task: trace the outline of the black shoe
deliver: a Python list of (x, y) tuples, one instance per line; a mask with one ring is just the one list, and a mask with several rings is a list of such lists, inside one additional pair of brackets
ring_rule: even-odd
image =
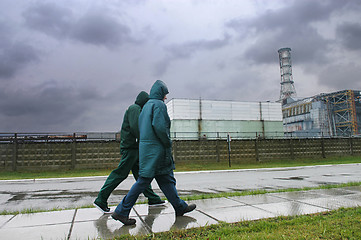
[(119, 215), (118, 214), (114, 212), (111, 216), (112, 216), (113, 219), (121, 222), (125, 225), (134, 225), (136, 222), (136, 220), (128, 217), (127, 216), (123, 216)]
[(182, 216), (186, 213), (193, 211), (196, 207), (196, 206), (195, 204), (191, 204), (187, 206), (183, 212), (176, 213), (176, 216)]
[(110, 208), (106, 205), (108, 204), (103, 205), (98, 203), (99, 202), (94, 201), (93, 205), (99, 210), (103, 213), (110, 213)]
[(148, 205), (151, 206), (160, 206), (165, 204), (167, 202), (165, 201), (161, 200), (157, 202), (148, 202)]

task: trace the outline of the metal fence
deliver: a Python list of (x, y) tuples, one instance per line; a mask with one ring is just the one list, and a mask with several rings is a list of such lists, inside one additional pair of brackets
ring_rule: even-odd
[(356, 135), (358, 136), (353, 135), (347, 136), (346, 135), (340, 136), (333, 136), (325, 135), (321, 132), (315, 131), (305, 131), (291, 132), (287, 133), (281, 132), (248, 132), (201, 132), (200, 133), (196, 132), (170, 132), (172, 140), (190, 140), (203, 139), (214, 140), (221, 139), (219, 140), (226, 139), (228, 135), (233, 139), (241, 139), (239, 140), (246, 139), (294, 139), (315, 138), (346, 138), (350, 137), (357, 138), (361, 137), (361, 135)]
[(0, 133), (0, 169), (9, 169), (13, 170), (30, 169), (40, 169), (79, 168), (101, 168), (112, 167), (119, 162), (120, 158), (119, 141), (119, 133)]
[[(195, 136), (190, 139), (173, 136), (173, 155), (176, 162), (198, 161), (207, 162), (222, 162), (226, 161), (239, 162), (253, 162), (277, 159), (284, 159), (291, 160), (296, 158), (321, 157), (325, 158), (329, 156), (342, 155), (361, 155), (361, 137), (324, 138), (316, 137), (310, 138), (288, 137), (267, 137), (254, 133), (247, 138), (236, 133), (207, 133), (206, 137)], [(120, 157), (120, 137), (118, 133), (44, 133), (40, 134), (32, 133), (0, 133), (0, 170), (35, 170), (90, 168), (114, 168), (119, 163)], [(227, 134), (232, 138), (227, 141)]]

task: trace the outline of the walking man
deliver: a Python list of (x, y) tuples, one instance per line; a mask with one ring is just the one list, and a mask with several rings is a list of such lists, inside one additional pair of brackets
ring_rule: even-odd
[[(139, 163), (139, 136), (138, 119), (143, 106), (148, 101), (149, 97), (148, 93), (141, 91), (138, 95), (134, 104), (130, 106), (125, 112), (121, 129), (121, 141), (120, 146), (121, 156), (121, 160), (117, 168), (112, 171), (105, 182), (94, 202), (94, 206), (104, 213), (109, 213), (110, 211), (107, 201), (113, 190), (124, 180), (128, 177), (130, 171), (131, 169), (135, 179), (138, 179)], [(158, 195), (154, 193), (149, 184), (142, 191), (148, 199), (148, 205), (156, 205), (166, 203), (162, 201)]]
[(129, 214), (137, 199), (140, 193), (142, 193), (152, 181), (155, 178), (160, 188), (173, 207), (175, 211), (176, 216), (181, 216), (186, 213), (193, 211), (197, 206), (194, 204), (189, 205), (179, 198), (176, 188), (176, 181), (174, 177), (173, 171), (175, 167), (171, 152), (172, 150), (172, 143), (170, 139), (170, 121), (164, 101), (168, 92), (167, 85), (158, 79), (153, 85), (150, 92), (149, 100), (144, 106), (139, 118), (140, 141), (139, 146), (139, 177), (128, 193), (116, 208), (112, 215), (113, 219), (120, 221), (125, 225), (135, 225), (136, 219), (129, 218)]

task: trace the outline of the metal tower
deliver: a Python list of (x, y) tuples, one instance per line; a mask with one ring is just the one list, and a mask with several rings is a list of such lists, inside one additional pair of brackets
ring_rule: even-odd
[(293, 77), (292, 74), (291, 53), (290, 54), (291, 49), (289, 48), (282, 48), (278, 50), (280, 66), (281, 80), (280, 100), (284, 100), (290, 97), (296, 97), (296, 91), (294, 85)]

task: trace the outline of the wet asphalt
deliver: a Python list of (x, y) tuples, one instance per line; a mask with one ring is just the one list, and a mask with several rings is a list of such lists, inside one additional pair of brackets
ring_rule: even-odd
[[(180, 196), (208, 193), (215, 193), (250, 190), (260, 190), (258, 189), (270, 190), (291, 188), (314, 187), (321, 186), (327, 184), (334, 184), (361, 181), (361, 164), (343, 164), (341, 165), (328, 165), (283, 168), (232, 170), (189, 172), (176, 172), (175, 177), (177, 181), (177, 189)], [(92, 204), (107, 176), (99, 177), (68, 178), (60, 179), (5, 180), (0, 181), (0, 211), (20, 211), (26, 209), (36, 209), (48, 210), (56, 208), (76, 208)], [(131, 175), (126, 180), (122, 182), (112, 194), (109, 199), (109, 205), (115, 205), (119, 203), (135, 181)], [(155, 181), (153, 181), (152, 186), (155, 192), (164, 197)], [(140, 195), (139, 201), (145, 200), (144, 196)]]

